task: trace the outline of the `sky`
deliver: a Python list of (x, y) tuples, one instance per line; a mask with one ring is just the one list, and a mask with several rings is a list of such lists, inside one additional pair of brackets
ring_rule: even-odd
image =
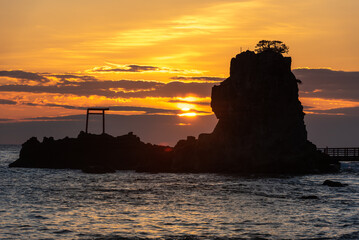
[[(359, 44), (359, 1), (355, 0), (235, 0), (154, 0), (150, 1), (138, 0), (127, 1), (117, 0), (0, 0), (0, 143), (22, 143), (32, 136), (75, 137), (85, 126), (85, 108), (90, 107), (109, 107), (106, 132), (113, 135), (121, 135), (132, 131), (145, 142), (174, 145), (178, 140), (187, 136), (212, 131), (217, 121), (211, 110), (210, 103), (211, 88), (229, 76), (229, 60), (241, 51), (253, 50), (257, 42), (264, 39), (283, 41), (289, 48), (288, 56), (292, 57), (292, 71), (300, 81), (300, 98), (306, 113), (305, 118), (309, 139), (320, 147), (359, 146)], [(90, 131), (99, 133), (100, 119), (93, 116), (90, 122)]]

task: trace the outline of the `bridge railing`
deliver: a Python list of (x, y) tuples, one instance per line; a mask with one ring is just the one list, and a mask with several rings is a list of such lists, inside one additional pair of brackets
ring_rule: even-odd
[(329, 156), (343, 160), (359, 160), (359, 148), (357, 147), (350, 147), (348, 148), (317, 148), (324, 153), (328, 154)]

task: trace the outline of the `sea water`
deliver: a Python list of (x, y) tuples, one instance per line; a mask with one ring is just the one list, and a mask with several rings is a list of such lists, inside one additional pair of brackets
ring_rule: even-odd
[[(209, 174), (181, 174), (163, 173), (155, 174), (120, 171), (110, 174), (87, 174), (77, 170), (69, 170), (8, 168), (8, 164), (19, 158), (20, 145), (1, 145), (0, 150), (0, 239), (359, 239), (359, 162), (342, 163), (342, 172), (333, 174), (281, 177), (240, 177), (231, 175)], [(349, 184), (345, 187), (335, 188), (321, 185), (327, 179)], [(306, 196), (317, 196), (319, 199), (302, 199)]]

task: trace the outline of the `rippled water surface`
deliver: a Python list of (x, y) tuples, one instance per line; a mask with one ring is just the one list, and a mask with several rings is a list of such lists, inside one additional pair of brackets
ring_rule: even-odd
[[(152, 174), (123, 171), (110, 174), (91, 175), (77, 170), (28, 169), (20, 168), (8, 168), (7, 165), (18, 158), (20, 146), (0, 146), (0, 239), (219, 239), (359, 239), (359, 163), (343, 163), (343, 172), (338, 174), (317, 175), (276, 178), (247, 178), (227, 175), (207, 174)], [(331, 188), (321, 184), (327, 179), (348, 183), (346, 188)], [(302, 199), (303, 196), (314, 196), (320, 199)]]

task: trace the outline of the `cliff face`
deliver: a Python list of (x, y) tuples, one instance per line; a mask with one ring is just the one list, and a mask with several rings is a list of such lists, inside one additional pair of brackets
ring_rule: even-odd
[(332, 167), (326, 156), (317, 151), (315, 145), (308, 141), (304, 120), (303, 108), (298, 98), (298, 90), (297, 81), (291, 70), (291, 58), (282, 56), (281, 54), (269, 51), (258, 54), (249, 51), (239, 54), (231, 60), (230, 76), (219, 85), (212, 88), (212, 100), (211, 104), (213, 111), (219, 120), (212, 134), (203, 134), (199, 136), (198, 140), (191, 138), (179, 142), (175, 148), (174, 168), (194, 169), (212, 171), (236, 172), (245, 173), (301, 173), (321, 171), (329, 171)]

